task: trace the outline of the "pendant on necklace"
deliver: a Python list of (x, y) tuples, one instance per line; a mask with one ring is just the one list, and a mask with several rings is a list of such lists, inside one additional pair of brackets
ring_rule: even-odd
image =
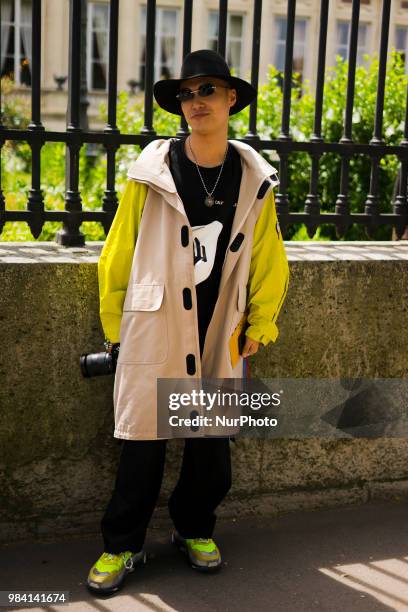
[(210, 207), (214, 205), (214, 198), (210, 195), (209, 195), (205, 198), (204, 202), (207, 207)]

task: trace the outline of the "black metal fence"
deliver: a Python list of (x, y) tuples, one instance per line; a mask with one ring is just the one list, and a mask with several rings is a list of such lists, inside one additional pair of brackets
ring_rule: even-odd
[[(327, 143), (322, 137), (322, 108), (329, 6), (329, 0), (320, 0), (320, 23), (313, 136), (307, 141), (297, 142), (289, 135), (296, 0), (287, 0), (287, 33), (283, 87), (283, 104), (280, 135), (274, 140), (261, 139), (257, 132), (257, 101), (252, 102), (247, 135), (242, 139), (259, 151), (276, 151), (279, 157), (280, 186), (275, 200), (282, 232), (291, 223), (304, 223), (310, 237), (314, 234), (318, 226), (324, 223), (333, 223), (340, 239), (353, 224), (363, 225), (369, 237), (381, 225), (394, 226), (397, 237), (401, 237), (408, 222), (407, 195), (408, 135), (408, 91), (405, 114), (404, 136), (399, 146), (385, 145), (382, 135), (384, 97), (391, 0), (383, 0), (379, 49), (379, 68), (374, 130), (369, 144), (359, 144), (352, 141), (352, 119), (360, 10), (360, 0), (353, 0), (348, 58), (348, 81), (343, 135), (338, 143)], [(46, 131), (41, 122), (40, 104), (41, 60), (41, 0), (32, 0), (32, 61), (31, 122), (26, 130), (6, 129), (0, 122), (0, 153), (6, 140), (27, 141), (32, 149), (32, 181), (26, 211), (6, 211), (0, 176), (0, 233), (6, 221), (27, 221), (34, 237), (38, 239), (45, 221), (62, 221), (62, 229), (57, 232), (57, 243), (67, 246), (84, 245), (84, 237), (79, 228), (83, 221), (100, 221), (107, 233), (119, 203), (115, 189), (115, 153), (121, 145), (139, 145), (143, 147), (152, 140), (161, 137), (153, 128), (153, 90), (156, 0), (147, 0), (144, 126), (139, 134), (129, 135), (121, 134), (116, 125), (118, 35), (119, 0), (110, 0), (108, 91), (108, 120), (103, 132), (82, 129), (80, 120), (81, 52), (83, 41), (81, 34), (81, 14), (85, 3), (80, 0), (70, 0), (69, 45), (68, 125), (65, 132)], [(83, 211), (79, 186), (79, 150), (84, 143), (100, 143), (105, 147), (107, 155), (106, 187), (101, 211)], [(65, 211), (49, 211), (44, 209), (44, 201), (40, 186), (40, 158), (41, 148), (46, 141), (65, 142), (67, 147)], [(294, 151), (306, 151), (311, 157), (310, 185), (303, 212), (290, 212), (287, 190), (289, 154)], [(322, 154), (332, 151), (341, 157), (341, 174), (338, 194), (334, 213), (322, 213), (318, 194), (319, 160)], [(350, 159), (357, 154), (367, 155), (371, 162), (370, 185), (363, 214), (350, 212), (349, 185)], [(394, 213), (381, 213), (379, 209), (379, 172), (381, 158), (391, 154), (398, 156), (400, 163), (400, 178), (392, 205)], [(252, 47), (251, 81), (254, 88), (258, 86), (262, 0), (254, 0)], [(191, 50), (193, 0), (184, 0), (183, 57)], [(228, 0), (219, 0), (219, 28), (218, 51), (225, 56)], [(187, 134), (189, 128), (182, 117), (177, 135)]]

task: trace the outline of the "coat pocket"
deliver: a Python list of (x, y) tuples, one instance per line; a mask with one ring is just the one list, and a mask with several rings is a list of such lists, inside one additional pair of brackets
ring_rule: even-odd
[(246, 310), (247, 290), (245, 284), (242, 283), (238, 285), (238, 290), (236, 296), (236, 302), (234, 299), (236, 306), (236, 310), (233, 310), (230, 322), (230, 329), (229, 336), (231, 337), (242, 318), (243, 314)]
[(129, 287), (126, 296), (123, 309), (125, 311), (155, 311), (159, 309), (162, 303), (164, 294), (164, 284), (144, 284), (132, 283)]
[(120, 331), (120, 347), (118, 363), (131, 364), (149, 364), (162, 363), (167, 359), (168, 349), (168, 334), (164, 300), (164, 284), (147, 284), (131, 283), (128, 288), (124, 303)]
[(244, 312), (246, 308), (247, 291), (245, 285), (241, 283), (238, 288), (238, 298), (237, 307), (239, 312)]

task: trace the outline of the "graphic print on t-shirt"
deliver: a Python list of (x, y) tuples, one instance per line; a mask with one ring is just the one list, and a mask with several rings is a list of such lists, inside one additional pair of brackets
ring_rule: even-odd
[(223, 227), (221, 222), (216, 220), (208, 224), (192, 227), (193, 239), (194, 264), (195, 286), (209, 277), (214, 265), (218, 239)]

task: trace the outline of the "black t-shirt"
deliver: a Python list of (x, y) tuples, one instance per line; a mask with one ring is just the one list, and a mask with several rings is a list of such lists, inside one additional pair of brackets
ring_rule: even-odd
[[(212, 195), (216, 203), (210, 208), (203, 203), (207, 195), (194, 162), (189, 159), (185, 152), (185, 138), (181, 139), (172, 139), (169, 153), (170, 169), (179, 195), (182, 200), (194, 237), (194, 258), (200, 349), (202, 354), (206, 332), (217, 300), (220, 280), (225, 254), (229, 241), (240, 188), (242, 172), (240, 156), (237, 150), (230, 144), (219, 181)], [(208, 192), (212, 192), (222, 165), (220, 165), (212, 168), (199, 167)]]

